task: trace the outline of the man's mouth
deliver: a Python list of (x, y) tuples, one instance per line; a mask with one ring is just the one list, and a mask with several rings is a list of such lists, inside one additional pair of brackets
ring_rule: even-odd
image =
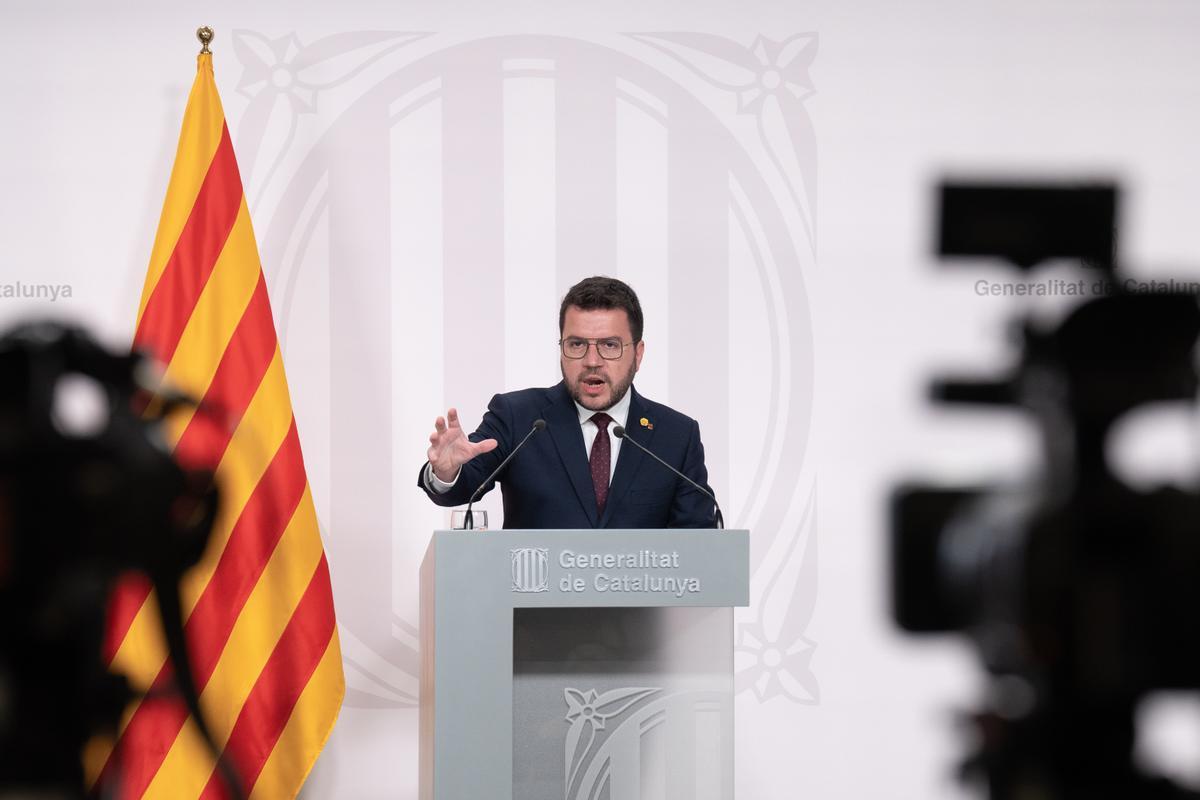
[(606, 386), (607, 382), (604, 378), (595, 375), (585, 377), (581, 380), (584, 390), (590, 394), (597, 394)]

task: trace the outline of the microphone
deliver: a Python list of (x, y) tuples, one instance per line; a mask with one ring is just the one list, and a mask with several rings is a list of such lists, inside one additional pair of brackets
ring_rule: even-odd
[(544, 419), (539, 418), (534, 421), (531, 429), (520, 442), (509, 454), (477, 488), (469, 499), (464, 516), (464, 529), (473, 531), (473, 515), (471, 507), (476, 500), (482, 495), (484, 489), (504, 468), (535, 433), (544, 430), (547, 425)]
[(715, 521), (717, 529), (724, 529), (723, 516), (720, 510), (719, 505), (713, 493), (668, 463), (636, 440), (628, 436), (624, 427), (617, 425), (612, 430), (613, 435), (620, 439), (633, 444), (644, 453), (649, 456), (712, 500), (715, 508)]

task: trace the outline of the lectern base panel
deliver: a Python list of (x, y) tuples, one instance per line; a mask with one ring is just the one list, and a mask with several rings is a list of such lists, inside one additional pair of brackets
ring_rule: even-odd
[(730, 608), (667, 607), (655, 608), (514, 608), (513, 675), (513, 798), (537, 800), (733, 800), (732, 617)]
[(747, 531), (604, 529), (434, 533), (421, 567), (421, 618), (420, 799), (425, 800), (728, 800), (733, 797), (732, 608), (749, 604), (749, 535)]

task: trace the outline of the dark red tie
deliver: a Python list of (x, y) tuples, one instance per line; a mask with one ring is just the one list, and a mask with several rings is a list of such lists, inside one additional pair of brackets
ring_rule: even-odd
[(589, 461), (591, 476), (593, 481), (598, 513), (603, 514), (609, 489), (611, 450), (611, 443), (607, 427), (613, 419), (605, 413), (596, 413), (589, 419), (597, 425), (598, 430), (592, 446)]

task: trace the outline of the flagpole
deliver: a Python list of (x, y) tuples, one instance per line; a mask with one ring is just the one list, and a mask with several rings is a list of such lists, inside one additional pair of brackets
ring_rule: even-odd
[(208, 26), (204, 26), (197, 29), (196, 35), (202, 46), (199, 54), (211, 54), (211, 50), (209, 49), (209, 45), (213, 39), (215, 34), (212, 28)]

